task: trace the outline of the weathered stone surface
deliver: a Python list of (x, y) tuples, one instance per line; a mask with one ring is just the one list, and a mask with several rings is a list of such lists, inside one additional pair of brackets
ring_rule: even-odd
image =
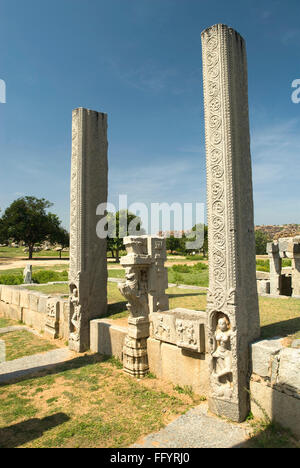
[(251, 344), (251, 346), (252, 372), (262, 377), (266, 377), (271, 378), (271, 367), (272, 357), (278, 354), (283, 347), (281, 343), (282, 338), (265, 340)]
[(90, 320), (104, 316), (107, 309), (107, 275), (106, 252), (106, 239), (101, 239), (97, 236), (96, 229), (97, 224), (105, 215), (96, 216), (98, 205), (107, 203), (107, 184), (108, 170), (107, 151), (108, 147), (107, 136), (107, 114), (80, 108), (73, 111), (72, 144), (71, 193), (70, 244), (70, 270), (69, 274), (70, 294), (70, 325), (69, 346), (73, 351), (82, 352), (89, 349), (90, 331)]
[[(281, 385), (285, 385), (290, 387), (296, 392), (300, 394), (300, 349), (285, 348), (281, 350), (280, 357), (280, 363), (278, 379), (278, 383)], [(300, 407), (300, 400), (299, 405)]]
[(29, 308), (29, 291), (20, 289), (20, 307)]
[(258, 294), (270, 294), (270, 281), (268, 280), (258, 280), (257, 282), (257, 286)]
[[(300, 296), (300, 236), (285, 238), (281, 238), (276, 241), (267, 244), (267, 251), (270, 261), (270, 278), (271, 282), (270, 293), (273, 295), (278, 295), (283, 294), (295, 296)], [(288, 269), (286, 268), (282, 268), (282, 258), (288, 258), (292, 260), (292, 267)], [(291, 290), (286, 291), (283, 284), (289, 275), (291, 275)], [(290, 285), (290, 278), (289, 283)]]
[(31, 264), (27, 264), (24, 270), (23, 275), (23, 280), (24, 284), (31, 284), (32, 282), (32, 266)]
[(249, 357), (248, 352), (249, 343), (258, 338), (260, 331), (256, 277), (254, 225), (248, 107), (247, 84), (247, 66), (245, 44), (241, 36), (235, 31), (222, 24), (218, 24), (209, 28), (202, 33), (206, 147), (207, 161), (208, 225), (209, 247), (209, 283), (207, 311), (210, 347), (211, 385), (210, 409), (215, 412), (236, 421), (241, 421), (247, 416), (249, 409), (249, 398), (245, 390), (248, 386), (247, 378)]
[(117, 357), (122, 363), (123, 359), (123, 350), (125, 342), (125, 338), (128, 333), (128, 329), (129, 328), (114, 324), (114, 320), (104, 319), (100, 319), (91, 321), (91, 344), (90, 348), (92, 352), (97, 353), (104, 355)]
[(183, 349), (187, 349), (199, 353), (204, 353), (206, 348), (205, 332), (205, 328), (207, 325), (207, 313), (205, 312), (189, 310), (187, 309), (178, 308), (162, 313), (154, 313), (150, 315), (150, 320), (152, 324), (151, 329), (151, 336), (157, 340), (173, 344)]
[(294, 339), (291, 345), (292, 348), (300, 348), (300, 339), (296, 339), (295, 341)]
[(171, 382), (175, 385), (191, 387), (196, 394), (205, 396), (209, 396), (209, 363), (204, 354), (195, 353), (186, 349), (182, 349), (174, 345), (157, 340), (153, 338), (148, 338), (147, 345), (148, 357), (150, 372), (154, 374), (159, 378)]
[(0, 363), (2, 363), (6, 361), (6, 345), (5, 341), (1, 340), (0, 341)]
[(279, 423), (284, 427), (289, 428), (300, 440), (300, 400), (291, 396), (290, 396), (262, 383), (252, 381), (250, 382), (251, 402), (251, 411), (256, 418), (264, 419), (265, 417), (264, 410), (271, 420)]
[(19, 306), (20, 304), (20, 290), (16, 289), (13, 289), (12, 292), (12, 297), (11, 301), (12, 305), (14, 305)]
[(59, 306), (60, 304), (58, 299), (52, 298), (47, 300), (47, 305), (46, 310), (47, 316), (45, 326), (45, 333), (49, 335), (54, 339), (57, 339), (59, 335)]
[(128, 321), (128, 334), (126, 337), (123, 352), (123, 358), (124, 370), (134, 376), (141, 377), (145, 375), (149, 370), (147, 357), (146, 340), (149, 336), (149, 312), (161, 312), (168, 309), (168, 298), (164, 291), (168, 286), (167, 271), (164, 266), (164, 262), (166, 258), (166, 248), (165, 239), (157, 237), (145, 236), (131, 236), (124, 239), (124, 244), (127, 251), (127, 255), (121, 258), (121, 263), (125, 269), (126, 275), (126, 281), (118, 284), (121, 293), (128, 301), (127, 307), (130, 313)]
[(39, 295), (38, 293), (30, 293), (29, 296), (29, 307), (31, 311), (35, 311), (36, 312), (38, 311)]

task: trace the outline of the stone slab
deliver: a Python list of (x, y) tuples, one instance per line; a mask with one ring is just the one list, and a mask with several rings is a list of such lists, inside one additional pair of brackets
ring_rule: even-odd
[(112, 320), (101, 319), (97, 319), (90, 322), (90, 329), (91, 337), (90, 335), (91, 351), (93, 352), (109, 356), (114, 356), (123, 361), (123, 349), (126, 335), (128, 334), (128, 328), (123, 326), (115, 325)]
[(250, 383), (251, 401), (251, 411), (255, 418), (264, 419), (264, 410), (270, 419), (277, 422), (286, 428), (290, 429), (295, 436), (300, 440), (300, 400), (279, 391), (262, 383), (251, 381)]
[(150, 448), (154, 449), (163, 448), (238, 448), (248, 447), (247, 426), (243, 426), (219, 419), (209, 414), (207, 404), (204, 403), (181, 416), (160, 431), (147, 436), (139, 443), (134, 444), (131, 448)]
[[(290, 387), (300, 394), (300, 349), (285, 348), (280, 351), (280, 362), (278, 380), (279, 385), (285, 385)], [(300, 407), (300, 399), (298, 403)]]
[(171, 344), (162, 342), (152, 338), (147, 339), (147, 348), (150, 372), (154, 374), (159, 378), (171, 382), (175, 385), (186, 386), (192, 387), (193, 391), (197, 394), (207, 396), (209, 395), (209, 376), (208, 359), (205, 359), (205, 354), (197, 354), (177, 347)]
[(271, 378), (271, 360), (272, 356), (278, 354), (283, 347), (281, 343), (282, 338), (275, 338), (273, 339), (264, 340), (251, 344), (252, 367), (252, 372), (262, 377), (267, 377)]

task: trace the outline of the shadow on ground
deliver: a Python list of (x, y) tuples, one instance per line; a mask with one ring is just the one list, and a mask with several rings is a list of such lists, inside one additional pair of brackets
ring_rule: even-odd
[(22, 375), (13, 379), (8, 382), (0, 383), (0, 388), (12, 384), (30, 380), (43, 377), (48, 375), (52, 375), (59, 374), (68, 370), (77, 369), (98, 363), (109, 361), (112, 358), (109, 356), (105, 356), (98, 354), (94, 354), (90, 355), (86, 355), (77, 357), (73, 359), (67, 361), (61, 364), (54, 364), (43, 366), (44, 367), (37, 370), (33, 370), (31, 374), (29, 371), (26, 375)]
[(66, 414), (62, 413), (58, 413), (41, 419), (35, 418), (25, 421), (0, 429), (0, 448), (16, 448), (21, 446), (24, 444), (41, 437), (43, 433), (70, 420), (70, 419)]
[(291, 335), (298, 332), (300, 329), (300, 316), (299, 318), (289, 319), (291, 320), (282, 321), (261, 327), (261, 339), (266, 338), (272, 338), (276, 335), (277, 336), (284, 336)]

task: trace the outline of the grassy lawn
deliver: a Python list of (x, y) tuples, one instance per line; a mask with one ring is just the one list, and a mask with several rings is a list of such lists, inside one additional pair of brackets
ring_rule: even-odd
[[(27, 356), (52, 350), (58, 348), (54, 343), (47, 340), (39, 337), (31, 333), (26, 330), (19, 330), (17, 331), (11, 332), (1, 335), (0, 333), (0, 339), (5, 341), (6, 347), (6, 360), (9, 361)], [(16, 322), (13, 324), (17, 324)]]
[[(28, 258), (28, 254), (23, 251), (24, 247), (19, 248), (5, 247), (1, 247), (0, 250), (0, 258), (16, 258), (14, 257)], [(47, 251), (35, 252), (33, 254), (33, 258), (42, 257), (57, 257), (59, 260), (59, 252), (58, 252), (54, 250), (49, 250), (51, 251)], [(62, 258), (68, 258), (69, 256), (69, 252), (62, 252)]]
[[(276, 336), (290, 336), (291, 339), (300, 338), (300, 300), (292, 298), (279, 298), (277, 299), (265, 297), (259, 297), (259, 301), (262, 338), (268, 338)], [(174, 287), (167, 290), (170, 301), (170, 308), (181, 307), (194, 310), (206, 310), (206, 292), (185, 289), (181, 289)], [(113, 319), (116, 319), (128, 316), (128, 312), (126, 309), (126, 301), (117, 288), (117, 284), (108, 282), (108, 316)], [(68, 285), (44, 285), (46, 286), (36, 287), (32, 286), (30, 289), (49, 294), (68, 294)]]
[(127, 447), (142, 436), (158, 430), (175, 417), (185, 412), (199, 402), (188, 395), (178, 394), (171, 385), (160, 382), (156, 379), (145, 379), (139, 382), (122, 372), (120, 363), (114, 359), (106, 359), (97, 355), (87, 355), (73, 359), (63, 364), (50, 373), (17, 383), (0, 387), (0, 448), (17, 447), (63, 447), (67, 448), (86, 447)]

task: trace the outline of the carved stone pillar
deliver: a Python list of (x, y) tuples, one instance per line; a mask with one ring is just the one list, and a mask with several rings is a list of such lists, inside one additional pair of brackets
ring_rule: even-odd
[(127, 307), (130, 313), (128, 320), (128, 334), (126, 338), (123, 353), (123, 359), (124, 371), (138, 378), (145, 376), (149, 371), (147, 351), (147, 339), (149, 336), (149, 313), (153, 311), (162, 311), (168, 309), (168, 298), (165, 293), (164, 289), (167, 285), (166, 277), (167, 273), (164, 267), (165, 253), (165, 240), (160, 238), (156, 238), (144, 236), (132, 236), (124, 239), (124, 243), (127, 251), (127, 256), (121, 258), (121, 263), (125, 269), (126, 275), (126, 281), (118, 285), (120, 292), (128, 301)]
[(278, 243), (271, 242), (267, 244), (267, 252), (269, 257), (270, 271), (270, 294), (275, 295), (281, 295), (281, 279), (282, 263), (282, 259), (280, 256)]
[(236, 421), (242, 421), (247, 416), (249, 409), (248, 387), (249, 357), (248, 353), (249, 343), (259, 337), (260, 329), (256, 277), (255, 249), (250, 145), (248, 111), (246, 51), (244, 40), (236, 31), (220, 23), (205, 30), (202, 34), (206, 145), (207, 165), (207, 192), (209, 255), (209, 285), (207, 311), (208, 315), (208, 330), (210, 346), (211, 394), (209, 401), (211, 411)]
[(107, 178), (108, 172), (107, 151), (108, 147), (107, 138), (107, 115), (86, 109), (80, 108), (73, 111), (72, 134), (71, 194), (70, 233), (70, 260), (69, 283), (70, 290), (69, 341), (69, 348), (77, 352), (83, 352), (89, 349), (90, 331), (90, 320), (104, 316), (107, 309), (107, 278), (106, 239), (97, 238), (96, 229), (97, 222), (102, 218), (96, 216), (96, 210), (99, 204), (107, 202)]

